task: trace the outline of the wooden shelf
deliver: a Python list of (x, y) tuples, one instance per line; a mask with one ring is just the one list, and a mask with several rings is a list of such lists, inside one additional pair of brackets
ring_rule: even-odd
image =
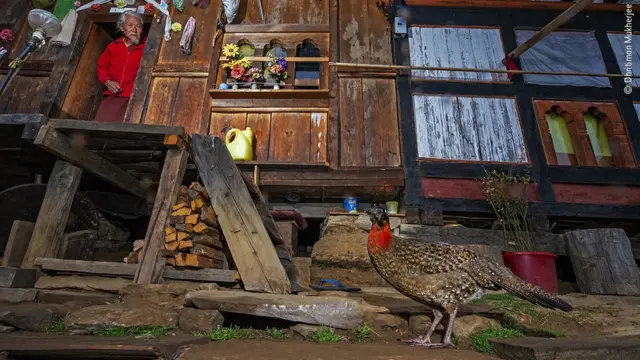
[[(316, 63), (329, 62), (329, 57), (286, 57), (287, 62), (305, 62)], [(259, 61), (266, 62), (273, 60), (267, 56), (247, 56), (243, 58), (249, 61)], [(228, 57), (220, 56), (220, 62), (224, 62), (228, 61)]]
[(225, 33), (271, 33), (275, 32), (280, 33), (327, 33), (331, 30), (328, 24), (250, 24), (246, 25), (240, 24), (229, 24), (225, 26)]
[(215, 89), (211, 89), (210, 93), (213, 98), (220, 98), (251, 99), (308, 99), (329, 98), (329, 90), (327, 89), (320, 90), (316, 89), (280, 89), (276, 90), (272, 89), (239, 89), (235, 90), (231, 89), (225, 90)]
[(328, 162), (305, 162), (283, 161), (235, 161), (236, 165), (240, 167), (255, 166), (270, 168), (316, 168), (320, 169), (328, 167)]

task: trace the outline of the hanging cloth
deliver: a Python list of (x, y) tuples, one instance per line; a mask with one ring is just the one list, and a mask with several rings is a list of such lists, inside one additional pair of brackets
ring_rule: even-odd
[(185, 54), (190, 55), (191, 53), (191, 48), (194, 34), (195, 30), (196, 20), (192, 17), (190, 17), (185, 26), (183, 32), (180, 42), (180, 48)]
[(183, 12), (185, 7), (184, 2), (183, 0), (173, 0), (173, 3), (177, 10), (181, 12)]
[(222, 0), (222, 1), (224, 8), (225, 15), (227, 19), (227, 24), (231, 24), (233, 21), (238, 12), (239, 6), (239, 0)]
[(70, 10), (67, 14), (62, 22), (62, 30), (57, 36), (52, 39), (52, 43), (58, 46), (63, 46), (61, 47), (69, 46), (73, 36), (76, 26), (78, 14), (75, 10)]

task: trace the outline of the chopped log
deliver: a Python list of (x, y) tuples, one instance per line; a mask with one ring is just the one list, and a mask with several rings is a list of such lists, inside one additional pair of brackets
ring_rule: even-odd
[(193, 200), (192, 200), (190, 205), (193, 212), (199, 212), (201, 208), (205, 206), (206, 205), (205, 201), (201, 198), (197, 198)]
[(177, 241), (182, 241), (188, 239), (190, 236), (190, 234), (185, 232), (181, 232), (181, 231), (177, 233)]
[(186, 186), (182, 185), (181, 185), (178, 192), (178, 197), (177, 202), (182, 202), (187, 203), (189, 202), (189, 198), (188, 189)]
[(7, 267), (20, 267), (30, 242), (35, 225), (35, 223), (19, 220), (15, 220), (12, 225), (8, 240), (5, 248), (2, 260), (2, 266)]
[(74, 196), (77, 190), (83, 170), (72, 164), (61, 160), (57, 160), (50, 176), (44, 198), (37, 218), (29, 245), (23, 259), (22, 264), (22, 268), (33, 268), (36, 257), (56, 257), (61, 245), (64, 231), (69, 215)]
[(182, 251), (186, 251), (190, 250), (193, 246), (193, 242), (189, 240), (184, 240), (186, 241), (180, 241), (179, 246), (178, 244), (178, 249)]
[(207, 190), (203, 185), (198, 182), (194, 182), (190, 185), (189, 189), (194, 190), (201, 194), (205, 196), (206, 199), (211, 199)]
[(185, 222), (185, 216), (170, 216), (169, 223), (172, 225), (184, 224)]
[(187, 216), (192, 214), (192, 211), (190, 207), (184, 207), (182, 208), (181, 208), (172, 212), (171, 215), (174, 216)]
[(188, 202), (184, 201), (181, 201), (181, 202), (173, 206), (172, 209), (174, 211), (176, 211), (183, 208), (187, 207), (189, 205)]
[(173, 233), (169, 235), (166, 235), (165, 238), (165, 242), (167, 243), (177, 241), (177, 233)]
[(175, 258), (167, 258), (167, 265), (175, 266), (176, 262)]
[(137, 251), (143, 248), (144, 246), (144, 239), (138, 239), (140, 240), (135, 240), (133, 244), (133, 251)]
[(175, 266), (178, 267), (183, 267), (187, 266), (186, 259), (186, 254), (180, 253), (178, 254), (176, 254), (174, 258), (175, 260)]
[(189, 252), (193, 254), (202, 256), (216, 260), (222, 263), (224, 260), (224, 253), (220, 250), (199, 244), (193, 244)]
[(194, 226), (191, 224), (176, 224), (174, 228), (182, 232), (193, 233), (194, 231)]
[(200, 217), (200, 221), (201, 221), (210, 226), (214, 228), (219, 228), (219, 224), (214, 209), (210, 206), (206, 206), (208, 207), (203, 207), (201, 210)]
[(198, 234), (209, 234), (215, 231), (216, 230), (208, 226), (205, 223), (201, 222), (200, 222), (194, 226), (194, 232)]
[(205, 257), (192, 254), (186, 254), (186, 265), (190, 267), (203, 268), (213, 268), (220, 264), (214, 260)]
[(175, 250), (162, 249), (161, 252), (162, 256), (166, 257), (167, 258), (172, 258), (176, 256), (179, 252)]
[(193, 225), (195, 225), (198, 223), (199, 219), (199, 215), (197, 214), (192, 214), (194, 215), (190, 215), (185, 218), (185, 223)]
[(278, 257), (272, 242), (239, 170), (232, 159), (223, 141), (216, 137), (193, 134), (191, 146), (193, 157), (199, 171), (205, 187), (209, 194), (224, 194), (224, 196), (214, 196), (212, 207), (217, 210), (218, 219), (242, 279), (245, 290), (281, 294), (285, 294), (290, 291), (291, 285), (286, 272)]
[(188, 196), (190, 200), (193, 200), (199, 197), (200, 197), (204, 196), (202, 194), (195, 190), (189, 189), (188, 192)]
[(216, 248), (220, 250), (224, 248), (223, 244), (220, 238), (220, 234), (217, 230), (213, 229), (215, 231), (205, 235), (203, 234), (195, 235), (191, 240), (193, 244), (200, 244), (209, 247)]
[(176, 228), (175, 228), (172, 226), (167, 226), (165, 229), (165, 234), (168, 235), (172, 234), (176, 232)]
[(568, 232), (563, 234), (579, 288), (582, 292), (590, 294), (613, 295), (629, 295), (636, 296), (640, 295), (640, 271), (634, 260), (630, 242), (624, 231), (620, 229), (591, 229)]
[(136, 264), (139, 260), (139, 253), (136, 251), (129, 253), (129, 255), (128, 256), (124, 258), (124, 263), (129, 264)]
[(178, 241), (175, 241), (171, 242), (165, 243), (165, 249), (173, 251), (174, 250), (178, 249), (179, 245), (179, 243)]

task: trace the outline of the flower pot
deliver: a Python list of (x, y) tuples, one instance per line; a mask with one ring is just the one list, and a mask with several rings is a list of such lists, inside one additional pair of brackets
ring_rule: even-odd
[(239, 89), (239, 85), (236, 83), (235, 83), (232, 85), (232, 89), (235, 90)]
[(251, 85), (251, 89), (254, 90), (258, 89), (258, 84), (256, 83), (252, 83)]
[(277, 82), (275, 85), (274, 83), (273, 89), (275, 90), (280, 89), (280, 86)]
[(510, 269), (515, 275), (530, 283), (538, 286), (551, 293), (558, 293), (558, 288), (557, 275), (555, 262), (556, 256), (555, 254), (543, 252), (504, 252), (503, 259), (506, 267)]

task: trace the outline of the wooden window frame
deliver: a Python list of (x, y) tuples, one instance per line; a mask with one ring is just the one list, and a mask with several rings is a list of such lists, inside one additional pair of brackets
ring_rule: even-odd
[(544, 150), (548, 165), (558, 166), (557, 159), (546, 117), (546, 113), (557, 107), (560, 109), (559, 113), (566, 121), (572, 140), (576, 158), (579, 166), (598, 167), (595, 155), (593, 151), (591, 141), (588, 135), (583, 115), (595, 107), (598, 111), (597, 116), (605, 121), (605, 127), (612, 151), (614, 167), (621, 168), (635, 168), (636, 164), (625, 126), (616, 103), (610, 102), (600, 102), (553, 100), (539, 100), (533, 99), (534, 106)]

